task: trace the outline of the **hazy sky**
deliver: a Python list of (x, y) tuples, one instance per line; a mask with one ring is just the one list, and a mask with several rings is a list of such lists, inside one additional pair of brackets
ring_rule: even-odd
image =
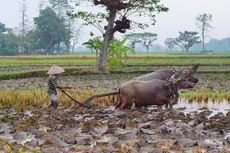
[[(162, 44), (166, 38), (173, 37), (177, 37), (178, 31), (191, 30), (197, 30), (195, 23), (195, 17), (200, 14), (205, 13), (209, 13), (213, 15), (213, 20), (212, 24), (214, 28), (209, 32), (210, 38), (215, 38), (219, 39), (223, 38), (230, 37), (230, 10), (229, 8), (230, 4), (230, 0), (162, 0), (162, 3), (166, 5), (171, 10), (167, 13), (159, 14), (157, 17), (157, 24), (148, 31), (154, 32), (158, 34), (158, 38), (157, 42)], [(0, 22), (4, 23), (8, 27), (14, 28), (19, 26), (20, 20), (20, 0), (0, 0)], [(38, 5), (40, 0), (28, 0), (28, 16), (32, 23), (32, 18), (38, 15)]]

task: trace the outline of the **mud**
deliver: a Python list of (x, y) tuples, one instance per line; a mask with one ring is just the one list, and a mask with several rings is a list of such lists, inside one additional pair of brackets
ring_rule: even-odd
[(177, 107), (172, 111), (160, 110), (156, 108), (141, 108), (130, 110), (117, 110), (112, 106), (108, 108), (88, 110), (81, 110), (74, 108), (60, 107), (56, 110), (47, 107), (41, 108), (28, 108), (23, 111), (19, 111), (15, 108), (2, 108), (0, 112), (0, 143), (1, 145), (0, 152), (6, 151), (6, 148), (11, 150), (12, 152), (16, 152), (20, 149), (29, 152), (34, 152), (38, 151), (48, 153), (78, 152), (101, 153), (146, 153), (150, 152), (163, 153), (172, 152), (176, 153), (187, 152), (189, 153), (198, 152), (230, 152), (230, 111), (224, 114), (220, 112), (210, 117), (212, 111), (207, 108), (202, 108), (200, 112), (185, 113)]

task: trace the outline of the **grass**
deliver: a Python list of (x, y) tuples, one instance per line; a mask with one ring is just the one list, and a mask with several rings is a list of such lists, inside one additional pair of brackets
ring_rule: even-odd
[[(142, 64), (163, 65), (187, 65), (196, 64), (198, 63), (202, 65), (230, 65), (230, 53), (216, 54), (199, 54), (195, 53), (185, 54), (170, 54), (164, 53), (166, 54), (130, 54), (128, 60), (127, 59), (127, 64)], [(76, 64), (95, 65), (96, 63), (95, 55), (91, 54), (88, 54), (84, 55), (80, 54), (78, 55), (68, 55), (40, 56), (0, 56), (0, 66), (20, 66), (24, 65), (51, 64)]]
[(185, 98), (189, 100), (187, 101), (194, 102), (192, 101), (203, 102), (208, 102), (210, 100), (214, 102), (220, 102), (224, 100), (228, 100), (226, 101), (230, 102), (230, 92), (218, 92), (220, 91), (214, 92), (210, 91), (206, 90), (202, 92), (184, 92), (180, 94), (181, 99), (182, 98)]
[[(45, 77), (47, 76), (46, 72), (47, 73), (48, 68), (46, 69), (38, 70), (22, 71), (17, 71), (13, 73), (1, 73), (0, 76), (0, 80), (18, 79), (23, 78), (41, 77)], [(62, 75), (70, 75), (83, 74), (87, 73), (88, 74), (94, 73), (92, 69), (85, 68), (81, 67), (71, 67), (65, 68), (64, 66), (65, 70), (65, 73)]]
[(90, 64), (94, 65), (95, 63), (95, 59), (57, 59), (53, 58), (49, 59), (17, 59), (9, 58), (11, 59), (4, 58), (0, 58), (0, 66), (16, 66), (29, 65), (33, 64), (32, 65), (40, 64), (40, 65), (44, 64), (48, 65), (46, 64), (88, 64), (86, 65)]
[[(32, 77), (41, 77), (45, 76), (48, 69), (52, 64), (56, 64), (61, 65), (66, 69), (68, 75), (85, 74), (96, 73), (91, 69), (96, 65), (95, 55), (91, 54), (80, 54), (76, 55), (65, 55), (43, 56), (0, 56), (0, 80), (7, 79), (14, 79)], [(124, 69), (120, 70), (110, 71), (113, 73), (137, 73), (141, 74), (146, 73), (153, 71), (154, 65), (156, 69), (160, 66), (183, 66), (190, 65), (198, 63), (202, 65), (211, 66), (207, 69), (199, 69), (198, 72), (200, 74), (205, 74), (205, 79), (212, 80), (213, 76), (212, 74), (216, 73), (217, 75), (221, 73), (230, 73), (230, 69), (225, 67), (230, 65), (230, 53), (216, 54), (180, 53), (156, 53), (154, 54), (130, 54), (127, 62), (128, 66)], [(17, 90), (15, 89), (0, 89), (0, 101), (1, 105), (10, 105), (19, 103), (20, 104), (36, 104), (40, 105), (47, 104), (48, 99), (47, 98), (46, 89), (27, 89), (29, 88)], [(229, 101), (230, 94), (226, 91), (220, 92), (203, 91), (201, 92), (195, 92), (181, 93), (181, 97), (183, 97), (191, 100), (201, 101), (205, 101), (208, 99), (218, 100), (225, 99)], [(95, 90), (83, 90), (82, 92), (78, 91), (74, 93), (74, 94), (78, 100), (82, 101), (90, 95), (101, 91)], [(73, 102), (63, 95), (60, 98), (63, 103), (68, 105)], [(109, 97), (107, 98), (95, 100), (99, 103), (111, 103), (111, 98)], [(207, 78), (206, 74), (210, 74), (211, 78)], [(212, 65), (218, 67), (212, 70)]]
[[(155, 52), (153, 53), (148, 53), (150, 54), (143, 53), (129, 54), (127, 55), (131, 58), (148, 58), (148, 57), (152, 58), (156, 58), (175, 57), (186, 57), (188, 58), (195, 57), (199, 58), (208, 57), (223, 58), (230, 57), (230, 52), (220, 53), (211, 53), (213, 54), (205, 53), (194, 53), (172, 52), (163, 52), (165, 53), (159, 52)], [(18, 59), (72, 59), (90, 59), (95, 58), (95, 54), (73, 54), (69, 55), (36, 55), (22, 56), (24, 55), (16, 56), (0, 56), (0, 58), (11, 59), (9, 58)]]
[[(73, 71), (76, 73), (82, 73), (84, 70), (87, 73), (88, 68), (95, 68), (96, 62), (95, 55), (91, 54), (81, 54), (77, 55), (65, 55), (43, 56), (0, 56), (0, 80), (11, 79), (25, 78), (30, 77), (46, 76), (45, 72), (48, 70), (51, 65), (56, 64), (62, 66), (70, 72), (72, 72), (68, 74), (74, 74)], [(186, 66), (194, 64), (199, 64), (205, 66), (230, 66), (230, 53), (218, 54), (211, 54), (213, 55), (206, 54), (188, 53), (190, 54), (178, 53), (174, 54), (170, 53), (165, 53), (163, 54), (157, 53), (155, 54), (130, 54), (128, 59), (126, 63), (128, 65), (122, 69), (117, 69), (110, 72), (115, 73), (145, 73), (152, 72), (154, 66)], [(229, 73), (230, 69), (223, 68), (218, 70), (199, 70), (199, 73)], [(85, 66), (85, 70), (81, 68)], [(77, 70), (82, 69), (79, 71)]]

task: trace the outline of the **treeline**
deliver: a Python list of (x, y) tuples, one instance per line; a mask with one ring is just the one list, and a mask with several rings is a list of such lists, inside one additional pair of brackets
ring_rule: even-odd
[[(218, 40), (220, 39), (211, 39), (206, 43), (205, 44), (207, 53), (208, 52), (230, 52), (230, 37)], [(172, 52), (178, 51), (182, 52), (184, 51), (183, 48), (179, 47), (175, 47), (171, 50), (167, 47), (163, 45), (156, 43), (149, 48), (149, 52), (160, 52), (169, 51), (167, 52), (174, 51)], [(201, 52), (202, 50), (202, 45), (200, 42), (199, 44), (195, 44), (190, 48), (190, 52)], [(138, 52), (146, 52), (146, 49), (144, 45), (140, 43), (138, 44), (137, 44), (135, 49), (137, 53)]]
[[(5, 26), (5, 24), (0, 22), (0, 55), (17, 55), (22, 54), (20, 55), (37, 54), (58, 54), (69, 53), (76, 44), (73, 39), (76, 32), (73, 26), (73, 21), (66, 15), (68, 10), (71, 9), (67, 1), (59, 1), (53, 0), (49, 0), (51, 5), (40, 9), (38, 17), (33, 18), (33, 22), (34, 26), (33, 28), (27, 28), (30, 26), (26, 22), (26, 14), (24, 13), (22, 18), (22, 22), (20, 26), (19, 30), (12, 29)], [(27, 1), (23, 0), (22, 6), (25, 2)], [(21, 6), (25, 9), (27, 8)], [(26, 10), (23, 11), (26, 12)]]
[[(207, 51), (212, 52), (230, 52), (230, 36), (229, 38), (225, 38), (220, 40), (216, 39), (210, 39), (209, 42), (208, 42), (205, 44)], [(201, 44), (195, 44), (197, 45), (193, 45), (195, 46), (190, 49), (193, 51), (201, 51)]]

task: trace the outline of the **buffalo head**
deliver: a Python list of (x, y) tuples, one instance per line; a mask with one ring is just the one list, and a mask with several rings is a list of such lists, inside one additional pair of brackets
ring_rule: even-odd
[(195, 65), (189, 68), (178, 70), (175, 71), (175, 76), (172, 76), (177, 79), (179, 78), (183, 78), (182, 79), (190, 81), (194, 83), (198, 83), (198, 79), (194, 77), (194, 75), (197, 70), (199, 66), (200, 65)]
[(192, 68), (189, 68), (181, 70), (176, 71), (175, 74), (172, 75), (168, 81), (175, 85), (178, 89), (184, 89), (193, 88), (198, 81), (199, 80), (194, 77), (194, 74), (198, 67), (193, 66)]

